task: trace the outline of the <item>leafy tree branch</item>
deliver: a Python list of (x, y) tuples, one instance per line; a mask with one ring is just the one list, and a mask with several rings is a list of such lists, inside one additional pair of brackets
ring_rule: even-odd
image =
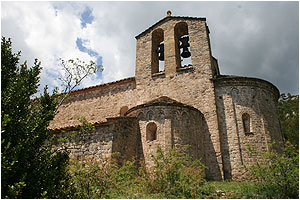
[(60, 58), (60, 66), (62, 67), (63, 73), (59, 78), (60, 82), (61, 80), (61, 85), (64, 89), (63, 90), (63, 94), (60, 99), (55, 111), (56, 112), (63, 102), (70, 94), (73, 90), (81, 84), (83, 80), (89, 76), (98, 72), (103, 71), (103, 66), (101, 65), (97, 65), (94, 61), (90, 61), (89, 63), (82, 61), (78, 58), (74, 59), (64, 60)]

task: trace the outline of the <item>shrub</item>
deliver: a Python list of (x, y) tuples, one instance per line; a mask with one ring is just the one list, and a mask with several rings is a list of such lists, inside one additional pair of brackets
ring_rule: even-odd
[(159, 147), (156, 154), (153, 158), (155, 164), (152, 169), (147, 169), (143, 164), (139, 171), (135, 161), (126, 161), (121, 165), (118, 164), (118, 160), (115, 155), (113, 158), (100, 161), (86, 158), (79, 161), (71, 159), (69, 167), (72, 177), (71, 184), (74, 189), (72, 198), (202, 198), (210, 193), (211, 193), (211, 188), (205, 185), (206, 182), (204, 178), (204, 167), (200, 162), (200, 160), (193, 161), (191, 157), (173, 149), (169, 153), (164, 153)]
[(194, 160), (187, 154), (171, 148), (170, 152), (164, 153), (160, 147), (157, 150), (157, 154), (153, 156), (154, 166), (150, 169), (146, 170), (144, 166), (142, 173), (142, 180), (143, 184), (150, 192), (155, 193), (164, 193), (166, 198), (201, 198), (208, 193), (209, 193), (208, 189), (204, 187), (205, 181), (204, 175), (204, 171), (205, 167), (201, 164), (200, 160)]
[(71, 183), (74, 189), (73, 198), (105, 198), (105, 194), (109, 183), (108, 176), (109, 176), (108, 171), (108, 162), (105, 161), (101, 163), (92, 159), (85, 158), (79, 161), (74, 159), (70, 160), (69, 168), (72, 176)]
[(256, 188), (257, 192), (265, 196), (261, 198), (299, 198), (299, 158), (298, 149), (294, 146), (287, 142), (285, 145), (284, 151), (281, 155), (273, 150), (269, 152), (263, 154), (263, 158), (265, 158), (263, 162), (257, 162), (256, 166), (254, 166), (249, 168), (252, 175), (258, 184), (257, 183)]
[(134, 161), (127, 161), (121, 166), (117, 165), (117, 160), (113, 159), (112, 160), (106, 159), (99, 161), (92, 159), (84, 158), (80, 161), (72, 159), (69, 166), (70, 172), (72, 175), (72, 186), (74, 189), (73, 198), (111, 198), (121, 196), (126, 194), (126, 188), (131, 186), (137, 175), (137, 170)]

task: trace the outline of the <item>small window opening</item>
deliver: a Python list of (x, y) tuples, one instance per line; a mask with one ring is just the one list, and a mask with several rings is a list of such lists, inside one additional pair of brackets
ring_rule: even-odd
[(150, 122), (150, 124), (149, 122), (146, 128), (146, 139), (147, 141), (151, 141), (156, 140), (157, 136), (157, 127), (155, 123), (154, 122)]
[(120, 116), (125, 116), (125, 114), (128, 110), (128, 106), (123, 106), (122, 108), (121, 106), (120, 112)]
[(249, 134), (251, 133), (250, 128), (250, 115), (248, 113), (244, 113), (242, 116), (243, 124), (244, 132), (245, 134)]

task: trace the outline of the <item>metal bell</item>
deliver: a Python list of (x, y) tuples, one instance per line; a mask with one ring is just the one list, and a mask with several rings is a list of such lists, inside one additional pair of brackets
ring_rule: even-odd
[(187, 58), (191, 56), (191, 54), (188, 49), (188, 47), (191, 45), (187, 42), (189, 41), (189, 37), (187, 36), (183, 37), (182, 36), (179, 40), (181, 41), (181, 45), (179, 46), (180, 50), (182, 47), (183, 51), (181, 54), (181, 55), (183, 58)]
[(158, 47), (157, 51), (158, 57), (158, 58), (160, 61), (164, 61), (164, 43), (161, 43)]

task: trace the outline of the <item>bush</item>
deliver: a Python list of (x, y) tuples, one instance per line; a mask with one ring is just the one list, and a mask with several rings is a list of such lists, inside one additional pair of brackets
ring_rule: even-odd
[(93, 159), (85, 158), (79, 161), (71, 159), (69, 167), (71, 175), (72, 175), (71, 184), (74, 189), (73, 198), (112, 198), (124, 195), (127, 187), (131, 186), (137, 175), (137, 170), (135, 164), (135, 162), (131, 161), (124, 162), (122, 166), (117, 165), (117, 160), (113, 159), (112, 160), (106, 159), (99, 161)]
[(285, 145), (284, 152), (281, 154), (277, 153), (273, 150), (269, 152), (263, 154), (264, 160), (263, 162), (257, 162), (256, 166), (251, 167), (249, 168), (252, 175), (258, 184), (256, 186), (257, 193), (259, 193), (264, 196), (261, 198), (299, 198), (299, 156), (298, 149), (294, 146), (287, 142)]
[(108, 179), (109, 174), (108, 173), (108, 166), (107, 162), (100, 163), (91, 159), (84, 159), (80, 161), (71, 158), (69, 168), (72, 176), (71, 183), (74, 189), (73, 198), (86, 198), (84, 199), (91, 198), (105, 198), (105, 193), (108, 187), (109, 182)]
[(169, 152), (165, 154), (159, 147), (156, 154), (153, 158), (155, 165), (150, 169), (146, 169), (144, 165), (138, 170), (136, 163), (136, 161), (125, 161), (122, 165), (118, 165), (118, 160), (113, 155), (113, 159), (98, 161), (86, 158), (80, 161), (75, 160), (71, 160), (69, 167), (71, 175), (72, 175), (71, 184), (74, 190), (72, 198), (202, 198), (210, 193), (211, 193), (211, 188), (205, 185), (206, 182), (204, 178), (204, 167), (199, 160), (194, 161), (184, 153), (181, 153), (173, 149)]
[(160, 147), (157, 150), (157, 154), (153, 156), (154, 165), (151, 169), (147, 170), (144, 168), (142, 175), (142, 181), (144, 186), (152, 193), (164, 193), (166, 198), (203, 198), (203, 196), (209, 193), (209, 189), (205, 188), (204, 186), (206, 182), (204, 176), (204, 171), (205, 167), (201, 164), (200, 160), (192, 160), (192, 158), (185, 153), (179, 152), (178, 150), (172, 149), (168, 152), (164, 153)]

